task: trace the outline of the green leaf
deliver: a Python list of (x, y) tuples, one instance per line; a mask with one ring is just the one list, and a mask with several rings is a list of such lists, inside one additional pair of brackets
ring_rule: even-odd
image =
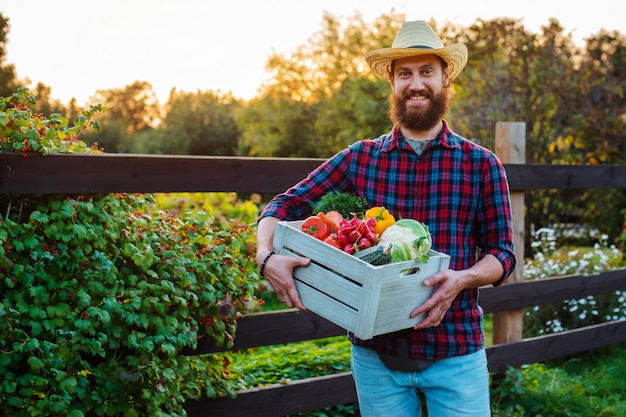
[(31, 213), (30, 218), (31, 221), (45, 224), (49, 222), (49, 218), (48, 215), (38, 210), (36, 210)]
[(25, 246), (24, 245), (21, 241), (15, 240), (12, 243), (13, 246), (16, 252), (18, 252), (18, 253), (23, 251)]
[(5, 367), (11, 363), (11, 357), (9, 354), (3, 353), (0, 352), (0, 366)]
[(176, 380), (176, 373), (173, 369), (169, 368), (166, 368), (162, 370), (162, 374), (165, 378), (174, 380), (175, 378)]
[(169, 343), (165, 343), (161, 345), (161, 351), (165, 353), (170, 356), (174, 356), (176, 353), (176, 348), (171, 344)]
[(31, 370), (36, 371), (40, 370), (44, 367), (44, 363), (40, 358), (33, 356), (32, 356), (28, 358), (27, 362)]
[(87, 238), (87, 229), (84, 225), (80, 224), (74, 224), (73, 227), (73, 231), (74, 233), (79, 239), (84, 240)]
[(60, 388), (70, 394), (72, 394), (75, 390), (77, 385), (77, 381), (75, 377), (68, 377), (64, 379), (63, 379), (60, 384)]
[(39, 245), (39, 241), (36, 236), (30, 236), (24, 239), (24, 245), (27, 250), (32, 250), (36, 249)]

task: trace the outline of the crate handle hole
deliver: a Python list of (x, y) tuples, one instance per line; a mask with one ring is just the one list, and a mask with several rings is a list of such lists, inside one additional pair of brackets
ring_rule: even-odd
[(412, 275), (419, 274), (420, 272), (420, 268), (418, 267), (413, 267), (415, 268), (411, 268), (401, 271), (400, 276), (400, 277), (404, 277)]

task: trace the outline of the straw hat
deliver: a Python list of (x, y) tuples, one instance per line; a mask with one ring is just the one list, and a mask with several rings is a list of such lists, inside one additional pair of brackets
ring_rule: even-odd
[(450, 79), (454, 80), (462, 70), (467, 63), (468, 55), (466, 46), (460, 43), (444, 46), (443, 42), (430, 26), (425, 21), (411, 21), (403, 23), (394, 40), (391, 47), (368, 52), (365, 56), (366, 63), (383, 78), (389, 81), (391, 80), (391, 65), (393, 61), (402, 58), (423, 55), (435, 55), (447, 62)]

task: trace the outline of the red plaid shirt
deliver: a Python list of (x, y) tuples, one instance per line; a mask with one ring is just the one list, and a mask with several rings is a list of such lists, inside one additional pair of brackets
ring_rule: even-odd
[[(413, 150), (402, 138), (398, 128), (374, 140), (358, 141), (326, 161), (306, 178), (285, 192), (274, 197), (262, 213), (260, 217), (271, 216), (284, 220), (303, 219), (312, 213), (312, 204), (328, 192), (336, 190), (353, 193), (365, 198), (371, 206), (384, 206), (399, 217), (416, 219), (428, 225), (433, 241), (433, 249), (450, 255), (450, 268), (457, 270), (468, 269), (484, 254), (492, 254), (503, 264), (505, 274), (493, 285), (499, 285), (515, 268), (511, 211), (508, 184), (503, 166), (492, 152), (452, 132), (445, 121), (442, 131), (419, 156)], [(435, 359), (473, 353), (483, 348), (482, 311), (478, 304), (478, 289), (465, 289), (457, 296), (440, 325), (434, 328), (408, 331), (411, 357), (423, 359)], [(393, 355), (396, 350), (391, 335), (381, 335), (365, 342), (350, 335), (351, 342)]]

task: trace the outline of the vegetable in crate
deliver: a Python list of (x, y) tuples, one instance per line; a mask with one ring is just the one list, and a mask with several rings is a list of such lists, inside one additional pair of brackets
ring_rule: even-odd
[(376, 245), (363, 250), (361, 250), (355, 253), (354, 256), (363, 261), (371, 264), (376, 266), (381, 265), (389, 264), (391, 261), (391, 253), (394, 245), (390, 243), (385, 245)]
[(354, 213), (362, 213), (366, 211), (368, 207), (367, 200), (355, 194), (338, 191), (332, 191), (323, 196), (320, 201), (313, 204), (313, 215), (321, 212), (326, 213), (332, 211), (338, 211), (343, 217), (347, 219), (352, 217)]
[(367, 219), (372, 218), (376, 220), (375, 230), (374, 230), (377, 235), (381, 235), (387, 228), (395, 223), (395, 217), (384, 207), (373, 207), (366, 211), (364, 216), (366, 220)]
[(305, 233), (310, 235), (318, 239), (323, 240), (327, 238), (330, 234), (330, 229), (327, 224), (324, 220), (322, 216), (311, 216), (304, 220), (301, 226), (301, 230)]
[(375, 220), (371, 219), (364, 220), (354, 216), (351, 220), (342, 222), (342, 225), (337, 233), (337, 239), (344, 252), (352, 254), (377, 244), (378, 238), (374, 232)]
[(419, 221), (411, 219), (402, 219), (397, 221), (386, 229), (380, 237), (378, 245), (382, 245), (393, 244), (391, 262), (399, 262), (411, 260), (417, 260), (424, 263), (428, 262), (428, 254), (431, 248), (432, 242), (432, 238), (427, 226)]

